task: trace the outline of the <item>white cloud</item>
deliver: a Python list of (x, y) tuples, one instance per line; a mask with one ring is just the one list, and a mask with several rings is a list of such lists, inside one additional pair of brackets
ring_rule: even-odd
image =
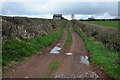
[(62, 16), (66, 19), (71, 20), (71, 15), (64, 15)]
[(54, 17), (50, 14), (38, 15), (15, 15), (9, 14), (11, 15), (3, 15), (5, 16), (9, 16), (13, 17), (17, 16), (18, 18), (18, 16), (23, 17), (36, 18), (41, 18), (48, 19), (52, 19)]
[(26, 6), (24, 7), (32, 11), (39, 13), (47, 13), (54, 12), (56, 8), (56, 5), (52, 3), (49, 4), (47, 3), (42, 4), (44, 3), (22, 3), (23, 6)]
[[(47, 0), (43, 0), (45, 2), (39, 2), (41, 1), (41, 0), (38, 2), (37, 1), (39, 0), (17, 0), (17, 1), (21, 1), (21, 2), (4, 2), (2, 4), (2, 14), (5, 15), (9, 15), (14, 16), (12, 15), (18, 16), (16, 15), (21, 16), (35, 17), (48, 18), (52, 18), (52, 15), (57, 13), (59, 14), (63, 14), (64, 17), (68, 19), (71, 19), (71, 13), (76, 14), (75, 17), (76, 19), (80, 19), (82, 18), (87, 19), (89, 17), (94, 16), (96, 18), (109, 18), (113, 17), (118, 14), (117, 10), (117, 6), (116, 4), (118, 3), (111, 3), (113, 2), (107, 3), (107, 2), (102, 3), (101, 1), (101, 3), (97, 2), (72, 2), (73, 0), (68, 1), (70, 2), (64, 2), (63, 0), (59, 0), (60, 1), (62, 2), (58, 2), (58, 0)], [(36, 2), (31, 2), (30, 1), (34, 1)], [(25, 1), (27, 2), (22, 2), (23, 1)], [(79, 0), (74, 0), (77, 1)], [(9, 0), (5, 0), (7, 1)], [(1, 15), (1, 11), (0, 13)]]
[(95, 16), (95, 18), (100, 19), (112, 19), (116, 17), (117, 16), (112, 16), (108, 13), (106, 13), (99, 15)]
[(75, 14), (75, 19), (87, 19), (93, 16), (96, 16), (94, 15), (87, 15), (77, 14), (76, 16)]
[(91, 17), (93, 18), (100, 19), (112, 19), (116, 17), (117, 16), (112, 16), (108, 13), (102, 13), (104, 14), (94, 15), (83, 15), (79, 14), (75, 15), (75, 19), (87, 19)]
[(119, 0), (1, 0), (1, 2), (119, 2)]
[(48, 0), (1, 0), (1, 2), (46, 2)]

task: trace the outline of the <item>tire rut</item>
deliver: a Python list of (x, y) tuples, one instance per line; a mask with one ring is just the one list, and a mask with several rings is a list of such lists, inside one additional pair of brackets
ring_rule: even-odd
[(72, 32), (72, 44), (69, 51), (70, 52), (73, 54), (71, 56), (67, 56), (67, 55), (62, 56), (62, 62), (59, 66), (58, 68), (54, 73), (54, 77), (57, 78), (97, 78), (99, 77), (96, 73), (92, 71), (91, 66), (88, 64), (82, 63), (81, 60), (82, 56), (84, 57), (89, 55), (89, 53), (86, 48), (85, 44), (82, 38), (73, 30), (72, 25), (70, 25), (70, 29), (69, 27), (71, 34)]

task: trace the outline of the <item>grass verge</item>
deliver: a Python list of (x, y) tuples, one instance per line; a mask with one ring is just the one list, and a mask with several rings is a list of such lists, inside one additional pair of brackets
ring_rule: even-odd
[(44, 47), (52, 44), (52, 42), (59, 38), (62, 34), (63, 32), (63, 30), (66, 25), (67, 24), (63, 24), (63, 26), (61, 26), (61, 27), (58, 31), (57, 33), (52, 33), (46, 36), (38, 36), (31, 38), (27, 40), (22, 40), (18, 38), (14, 37), (9, 38), (5, 39), (3, 39), (2, 46), (2, 66), (5, 68), (8, 66), (14, 65), (17, 61), (18, 62), (25, 60), (26, 57), (34, 55), (36, 52), (40, 50)]
[(54, 71), (55, 70), (57, 69), (58, 64), (60, 64), (60, 61), (58, 60), (54, 60), (56, 61), (52, 61), (49, 66), (50, 70)]
[(106, 73), (114, 77), (115, 78), (116, 78), (120, 79), (119, 72), (120, 74), (119, 70), (120, 72), (120, 67), (118, 63), (117, 64), (118, 56), (118, 52), (114, 50), (109, 49), (104, 46), (103, 45), (102, 43), (98, 42), (95, 40), (90, 40), (90, 38), (85, 35), (81, 30), (80, 28), (75, 25), (74, 26), (74, 30), (84, 39), (88, 50), (92, 53), (91, 56), (91, 61), (96, 63), (97, 65), (101, 66)]
[[(107, 27), (111, 27), (118, 28), (118, 22), (120, 21), (86, 21), (89, 23), (95, 24)], [(119, 26), (119, 28), (120, 28), (120, 27)]]
[(68, 30), (68, 34), (67, 39), (64, 45), (65, 46), (70, 46), (70, 45), (72, 41), (72, 35), (69, 29)]

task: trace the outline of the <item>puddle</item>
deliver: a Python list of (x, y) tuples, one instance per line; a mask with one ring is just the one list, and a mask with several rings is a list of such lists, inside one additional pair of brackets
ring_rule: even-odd
[(58, 43), (57, 46), (64, 45), (63, 43)]
[(50, 52), (50, 53), (55, 54), (59, 53), (59, 51), (57, 51), (62, 49), (58, 47), (54, 47)]
[(85, 64), (88, 65), (89, 65), (89, 63), (88, 56), (84, 56), (86, 57), (82, 56), (81, 59), (81, 61), (80, 62)]
[(59, 43), (57, 44), (58, 46), (62, 44), (63, 43)]
[(66, 53), (66, 55), (72, 55), (72, 53)]

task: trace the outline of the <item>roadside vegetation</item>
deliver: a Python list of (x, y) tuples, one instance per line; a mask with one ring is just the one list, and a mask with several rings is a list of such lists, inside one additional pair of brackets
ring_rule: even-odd
[(69, 23), (68, 26), (68, 34), (66, 42), (65, 42), (64, 46), (70, 46), (72, 41), (72, 35), (69, 29), (70, 25)]
[(88, 50), (90, 51), (91, 55), (91, 61), (94, 62), (99, 66), (101, 66), (106, 73), (114, 77), (115, 78), (116, 78), (120, 79), (119, 72), (120, 74), (120, 67), (118, 63), (118, 52), (114, 50), (110, 49), (109, 49), (106, 47), (101, 43), (94, 39), (91, 39), (91, 37), (87, 37), (87, 34), (86, 36), (78, 26), (74, 25), (74, 30), (84, 39)]
[(107, 27), (119, 28), (118, 27), (120, 28), (118, 25), (118, 22), (120, 21), (86, 21), (89, 23), (95, 24)]
[(60, 61), (59, 60), (55, 60), (51, 62), (49, 66), (50, 70), (53, 71), (57, 69), (58, 64), (60, 64)]
[(90, 37), (92, 37), (100, 41), (101, 42), (107, 47), (111, 49), (116, 49), (114, 50), (120, 51), (120, 41), (119, 34), (120, 36), (119, 29), (118, 28), (114, 28), (106, 27), (95, 25), (89, 24), (79, 21), (74, 21), (75, 24), (80, 27), (85, 34)]
[(31, 56), (33, 55), (44, 47), (49, 45), (53, 43), (52, 42), (59, 38), (62, 34), (63, 32), (63, 30), (66, 25), (66, 23), (64, 24), (59, 28), (58, 32), (49, 34), (50, 35), (44, 36), (39, 36), (33, 37), (27, 40), (22, 40), (18, 38), (14, 37), (10, 37), (10, 38), (3, 39), (2, 46), (2, 64), (4, 68), (11, 65), (16, 64), (14, 63), (22, 61), (26, 59), (26, 57)]

